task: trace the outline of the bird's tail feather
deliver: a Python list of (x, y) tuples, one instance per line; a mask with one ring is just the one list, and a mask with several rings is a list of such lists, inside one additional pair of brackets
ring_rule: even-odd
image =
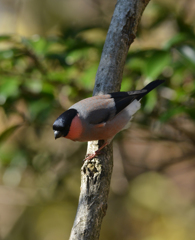
[(137, 100), (140, 100), (141, 99), (152, 90), (164, 82), (164, 80), (156, 80), (149, 83), (149, 84), (145, 86), (142, 90), (147, 90), (147, 91), (143, 93), (136, 97)]

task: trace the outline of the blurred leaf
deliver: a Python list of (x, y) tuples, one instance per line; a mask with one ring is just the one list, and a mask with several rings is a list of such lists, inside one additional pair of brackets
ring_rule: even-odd
[(42, 82), (38, 80), (34, 80), (30, 79), (23, 84), (23, 85), (28, 91), (36, 94), (41, 92), (42, 88)]
[(179, 106), (181, 107), (172, 107), (168, 109), (165, 113), (161, 115), (160, 120), (162, 122), (166, 122), (171, 118), (174, 116), (185, 112), (186, 108), (183, 106)]
[(19, 77), (3, 77), (5, 78), (1, 79), (0, 86), (0, 93), (6, 97), (14, 97), (18, 95), (19, 93), (19, 86), (21, 82), (20, 81), (18, 78)]
[(177, 49), (183, 58), (185, 62), (185, 64), (189, 65), (194, 71), (195, 67), (195, 49), (192, 47), (188, 45), (183, 45), (185, 46), (177, 47)]
[(48, 80), (53, 81), (63, 82), (66, 83), (67, 81), (67, 71), (63, 70), (65, 69), (60, 69), (57, 71), (49, 71), (47, 75)]
[(191, 92), (191, 97), (195, 98), (195, 91), (193, 90), (192, 94)]
[(94, 85), (96, 72), (98, 67), (97, 63), (96, 65), (90, 67), (89, 69), (85, 70), (83, 74), (80, 79), (80, 83), (86, 88), (89, 89), (93, 87)]
[(55, 85), (53, 85), (48, 82), (43, 82), (42, 91), (42, 92), (50, 94), (54, 95), (52, 94), (54, 94), (54, 89), (55, 91), (54, 86)]
[(185, 111), (190, 117), (191, 119), (195, 120), (195, 108), (194, 107), (192, 108), (186, 108)]
[(14, 54), (13, 50), (9, 49), (10, 50), (6, 50), (0, 51), (0, 58), (3, 59), (9, 59), (13, 57), (13, 52)]
[(9, 35), (0, 35), (0, 41), (6, 41), (11, 39), (11, 36)]
[(174, 36), (174, 37), (170, 39), (165, 43), (164, 48), (166, 50), (168, 50), (172, 47), (178, 44), (183, 42), (189, 38), (189, 36), (184, 33), (180, 33)]
[(150, 79), (154, 79), (158, 77), (166, 66), (170, 64), (171, 58), (170, 53), (168, 51), (156, 50), (151, 53), (151, 55), (146, 59), (145, 60), (145, 65), (144, 72), (146, 76)]
[(146, 103), (144, 107), (144, 108), (147, 112), (151, 112), (156, 104), (157, 100), (156, 102), (157, 98), (157, 95), (155, 90), (151, 91), (147, 96), (146, 94)]
[(47, 53), (45, 56), (46, 59), (55, 61), (56, 63), (56, 59), (61, 65), (61, 66), (66, 67), (64, 66), (69, 66), (69, 64), (67, 64), (66, 59), (66, 54), (64, 53)]
[(128, 90), (132, 89), (132, 79), (128, 77), (124, 77), (122, 83), (121, 82), (121, 87), (120, 91), (130, 91)]
[(69, 51), (67, 55), (66, 60), (67, 63), (72, 64), (81, 59), (86, 58), (88, 57), (89, 53), (89, 48), (78, 48), (80, 49), (75, 49), (71, 51)]
[(195, 36), (194, 31), (193, 25), (191, 25), (187, 23), (186, 24), (186, 20), (184, 16), (180, 16), (180, 14), (176, 19), (178, 25), (179, 31), (177, 32), (182, 32), (187, 34), (189, 37), (189, 39), (193, 40)]
[(39, 100), (33, 101), (29, 103), (29, 109), (31, 117), (31, 118), (33, 121), (38, 117), (41, 119), (39, 120), (45, 121), (46, 118), (51, 109), (52, 106), (51, 106), (50, 102), (45, 99), (41, 99)]
[(131, 70), (137, 71), (141, 72), (144, 68), (145, 64), (144, 60), (145, 56), (145, 52), (140, 53), (142, 52), (140, 52), (137, 56), (137, 53), (136, 55), (132, 53), (129, 58), (127, 63), (127, 67)]
[(0, 144), (1, 144), (7, 140), (7, 138), (9, 138), (15, 131), (17, 129), (21, 126), (23, 125), (19, 124), (17, 125), (15, 125), (11, 127), (6, 129), (5, 131), (0, 134)]
[(46, 39), (42, 38), (37, 35), (35, 35), (30, 42), (31, 46), (36, 53), (40, 54), (44, 54), (46, 53), (48, 49), (49, 43)]

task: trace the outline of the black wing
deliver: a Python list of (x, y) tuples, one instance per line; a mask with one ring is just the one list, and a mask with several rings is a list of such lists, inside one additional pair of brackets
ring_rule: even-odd
[(123, 109), (136, 99), (136, 100), (140, 100), (141, 99), (148, 93), (159, 85), (163, 83), (165, 81), (163, 80), (156, 80), (150, 83), (141, 90), (132, 91), (126, 92), (119, 92), (109, 93), (112, 99), (113, 98), (115, 102), (116, 111), (116, 114), (123, 110)]

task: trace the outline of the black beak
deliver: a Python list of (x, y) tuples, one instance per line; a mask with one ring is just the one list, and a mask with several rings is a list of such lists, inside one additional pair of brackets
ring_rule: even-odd
[(62, 132), (55, 130), (54, 131), (54, 135), (55, 139), (62, 137)]

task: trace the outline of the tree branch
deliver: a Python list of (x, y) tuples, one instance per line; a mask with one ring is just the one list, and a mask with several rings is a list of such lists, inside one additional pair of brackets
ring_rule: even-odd
[[(142, 13), (149, 1), (150, 0), (118, 0), (115, 9), (107, 35), (96, 77), (95, 85), (93, 94), (97, 95), (120, 90), (124, 65), (129, 48), (131, 44), (134, 40), (138, 24), (141, 17)], [(112, 154), (113, 156), (112, 147), (112, 143), (103, 150), (101, 155), (90, 161), (85, 161), (81, 169), (81, 189), (76, 217), (74, 223), (69, 240), (98, 240), (100, 232), (102, 220), (106, 213), (108, 196), (113, 165)], [(92, 153), (98, 149), (98, 144), (102, 145), (102, 141), (88, 142), (87, 154)]]

